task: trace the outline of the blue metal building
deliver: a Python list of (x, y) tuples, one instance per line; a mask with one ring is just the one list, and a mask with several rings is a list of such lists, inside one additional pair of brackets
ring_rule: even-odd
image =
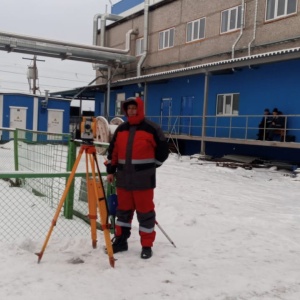
[[(0, 127), (9, 128), (15, 128), (26, 129), (36, 131), (44, 131), (54, 133), (69, 133), (70, 111), (70, 100), (66, 99), (41, 96), (24, 94), (1, 93), (0, 96)], [(5, 141), (11, 138), (8, 132), (3, 131), (0, 140)]]

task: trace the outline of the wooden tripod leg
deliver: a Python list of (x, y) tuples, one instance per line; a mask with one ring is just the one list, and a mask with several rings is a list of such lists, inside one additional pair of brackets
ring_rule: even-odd
[(40, 262), (42, 258), (50, 237), (58, 218), (63, 205), (68, 194), (72, 183), (75, 176), (75, 173), (81, 158), (84, 149), (80, 149), (80, 151), (78, 157), (77, 157), (69, 177), (67, 181), (66, 187), (58, 205), (53, 219), (49, 230), (41, 250), (40, 252), (35, 254), (38, 256), (38, 263)]
[(97, 218), (97, 206), (96, 197), (93, 186), (93, 180), (90, 178), (89, 173), (89, 155), (91, 155), (87, 152), (90, 148), (86, 148), (86, 174), (87, 194), (88, 204), (89, 214), (88, 216), (90, 220), (91, 235), (92, 243), (92, 247), (95, 249), (97, 246), (97, 230), (96, 232), (97, 226), (96, 222)]
[[(113, 251), (110, 236), (110, 227), (108, 223), (108, 212), (107, 208), (105, 195), (104, 190), (103, 183), (100, 172), (97, 159), (96, 154), (94, 151), (90, 157), (90, 162), (92, 170), (93, 178), (94, 183), (93, 184), (96, 197), (97, 201), (98, 211), (99, 209), (100, 220), (104, 236), (107, 252), (109, 258), (109, 262), (112, 268), (113, 266), (114, 268), (115, 260), (113, 256)], [(97, 171), (98, 183), (96, 179), (96, 178), (95, 163), (97, 167)]]

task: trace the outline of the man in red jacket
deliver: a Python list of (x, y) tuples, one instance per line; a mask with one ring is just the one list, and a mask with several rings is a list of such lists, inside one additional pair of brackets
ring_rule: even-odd
[(136, 211), (139, 227), (140, 240), (142, 247), (141, 258), (146, 259), (152, 257), (152, 248), (156, 233), (154, 229), (155, 225), (155, 207), (153, 199), (156, 185), (156, 168), (160, 166), (167, 159), (169, 151), (166, 139), (160, 127), (156, 124), (145, 118), (143, 101), (139, 98), (127, 98), (123, 105), (123, 109), (129, 121), (120, 124), (116, 130), (108, 148), (107, 175), (108, 182), (113, 182), (115, 175), (116, 177), (117, 193), (118, 197), (117, 218), (115, 229), (115, 236), (113, 240), (113, 249), (114, 253), (128, 250), (128, 245), (127, 240), (130, 236), (131, 232), (131, 225), (134, 213)]

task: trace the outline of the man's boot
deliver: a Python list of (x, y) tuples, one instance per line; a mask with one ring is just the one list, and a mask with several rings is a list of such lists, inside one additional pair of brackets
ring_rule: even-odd
[(114, 253), (120, 252), (124, 251), (126, 251), (128, 250), (128, 246), (127, 239), (129, 238), (130, 234), (130, 228), (124, 227), (122, 227), (121, 230), (121, 235), (119, 236), (115, 236), (112, 241), (113, 254)]

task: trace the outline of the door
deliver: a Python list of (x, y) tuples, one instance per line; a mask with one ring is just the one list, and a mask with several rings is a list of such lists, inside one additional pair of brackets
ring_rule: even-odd
[[(48, 109), (48, 123), (47, 132), (54, 133), (63, 133), (63, 110)], [(55, 140), (60, 139), (63, 137), (54, 135), (55, 136), (48, 135), (48, 140), (55, 139)]]
[(194, 102), (194, 96), (191, 96), (187, 97), (182, 97), (181, 106), (181, 111), (180, 126), (180, 130), (179, 130), (181, 134), (186, 134), (190, 135), (192, 130), (192, 120), (191, 116), (193, 116)]
[(171, 130), (171, 126), (172, 102), (172, 98), (162, 98), (161, 105), (161, 127), (164, 132), (168, 132), (168, 134)]
[[(10, 128), (13, 128), (26, 129), (27, 113), (27, 107), (16, 107), (10, 106)], [(24, 138), (25, 136), (25, 132), (20, 132), (19, 135), (20, 138)], [(13, 138), (13, 132), (10, 132), (10, 138)]]

